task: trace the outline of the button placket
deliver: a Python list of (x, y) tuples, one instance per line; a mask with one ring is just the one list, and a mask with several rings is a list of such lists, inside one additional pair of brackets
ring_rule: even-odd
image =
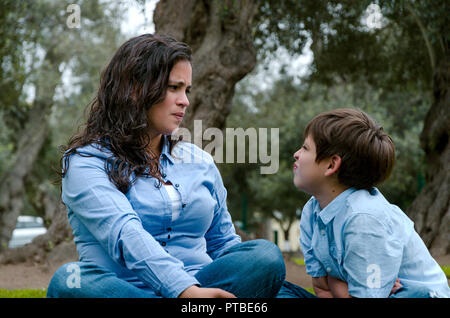
[(179, 183), (176, 183), (174, 186), (179, 193), (181, 198), (181, 208), (183, 209), (187, 206), (187, 202), (186, 204), (185, 199), (181, 190), (181, 187)]

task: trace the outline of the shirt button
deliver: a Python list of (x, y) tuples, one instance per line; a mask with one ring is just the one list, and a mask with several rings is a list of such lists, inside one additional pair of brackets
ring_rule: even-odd
[(329, 267), (326, 268), (327, 272), (331, 272), (331, 268)]
[(172, 229), (170, 226), (168, 229), (167, 227), (167, 231), (170, 231), (168, 232), (172, 231)]
[(322, 229), (321, 232), (320, 230), (321, 235), (325, 235), (326, 233), (326, 231)]
[(163, 246), (166, 246), (166, 242), (161, 242), (162, 247)]
[(168, 239), (170, 239), (170, 235), (168, 235)]
[(186, 206), (185, 202), (183, 205), (182, 203), (182, 208), (185, 208)]
[(175, 184), (175, 187), (178, 188), (179, 186), (179, 184)]

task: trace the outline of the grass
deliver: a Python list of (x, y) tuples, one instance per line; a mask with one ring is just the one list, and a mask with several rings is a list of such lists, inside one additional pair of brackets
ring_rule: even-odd
[(12, 290), (4, 289), (0, 289), (0, 298), (44, 298), (46, 297), (47, 289), (43, 288), (45, 289), (16, 289)]
[(448, 279), (450, 279), (450, 266), (446, 265), (440, 267), (443, 269), (443, 270)]
[[(12, 290), (4, 289), (0, 289), (0, 298), (46, 298), (47, 289), (16, 289)], [(294, 257), (290, 259), (297, 264), (301, 266), (305, 266), (304, 259)], [(441, 266), (448, 279), (450, 279), (450, 266), (446, 265)], [(314, 293), (313, 287), (305, 289), (309, 291), (309, 292)]]
[(295, 263), (301, 266), (305, 266), (305, 264), (304, 259), (293, 257), (290, 259)]

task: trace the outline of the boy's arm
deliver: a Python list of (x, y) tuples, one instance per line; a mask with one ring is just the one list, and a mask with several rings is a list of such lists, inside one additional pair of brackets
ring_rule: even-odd
[[(338, 298), (352, 298), (348, 291), (348, 285), (346, 282), (332, 276), (323, 277), (313, 278), (313, 287), (314, 285), (314, 279), (318, 280), (322, 278), (326, 278), (326, 282), (320, 281), (316, 283), (320, 285), (324, 288), (328, 287), (324, 284), (327, 283), (328, 285), (329, 293), (324, 289), (318, 291), (323, 295), (329, 295), (331, 292), (331, 297)], [(390, 294), (394, 293), (403, 286), (398, 278), (397, 278), (395, 283), (390, 293)], [(314, 289), (317, 296), (317, 290), (315, 287)], [(322, 296), (321, 298), (326, 298)], [(326, 297), (329, 298), (330, 296)]]
[(348, 287), (347, 283), (334, 277), (327, 275), (329, 276), (317, 277), (312, 277), (313, 287), (317, 297), (322, 298), (347, 298), (351, 297), (348, 292)]
[(385, 298), (389, 296), (395, 288), (395, 284), (401, 263), (403, 252), (402, 242), (393, 239), (388, 226), (383, 223), (372, 215), (364, 213), (358, 213), (348, 221), (343, 230), (343, 241), (346, 252), (343, 261), (343, 270), (347, 273), (346, 278), (349, 294), (355, 297), (364, 298), (374, 297), (377, 298)]
[(346, 282), (334, 277), (329, 275), (327, 278), (328, 285), (331, 293), (334, 298), (347, 298), (351, 297), (349, 294), (348, 289), (348, 285)]
[(333, 298), (333, 294), (331, 292), (329, 287), (327, 277), (329, 276), (324, 276), (320, 277), (312, 277), (312, 280), (313, 288), (317, 297), (322, 298)]

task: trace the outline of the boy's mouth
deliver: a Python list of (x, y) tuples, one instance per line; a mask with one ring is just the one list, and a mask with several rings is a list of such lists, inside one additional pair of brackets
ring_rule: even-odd
[(294, 170), (296, 170), (298, 167), (294, 162), (293, 169)]

